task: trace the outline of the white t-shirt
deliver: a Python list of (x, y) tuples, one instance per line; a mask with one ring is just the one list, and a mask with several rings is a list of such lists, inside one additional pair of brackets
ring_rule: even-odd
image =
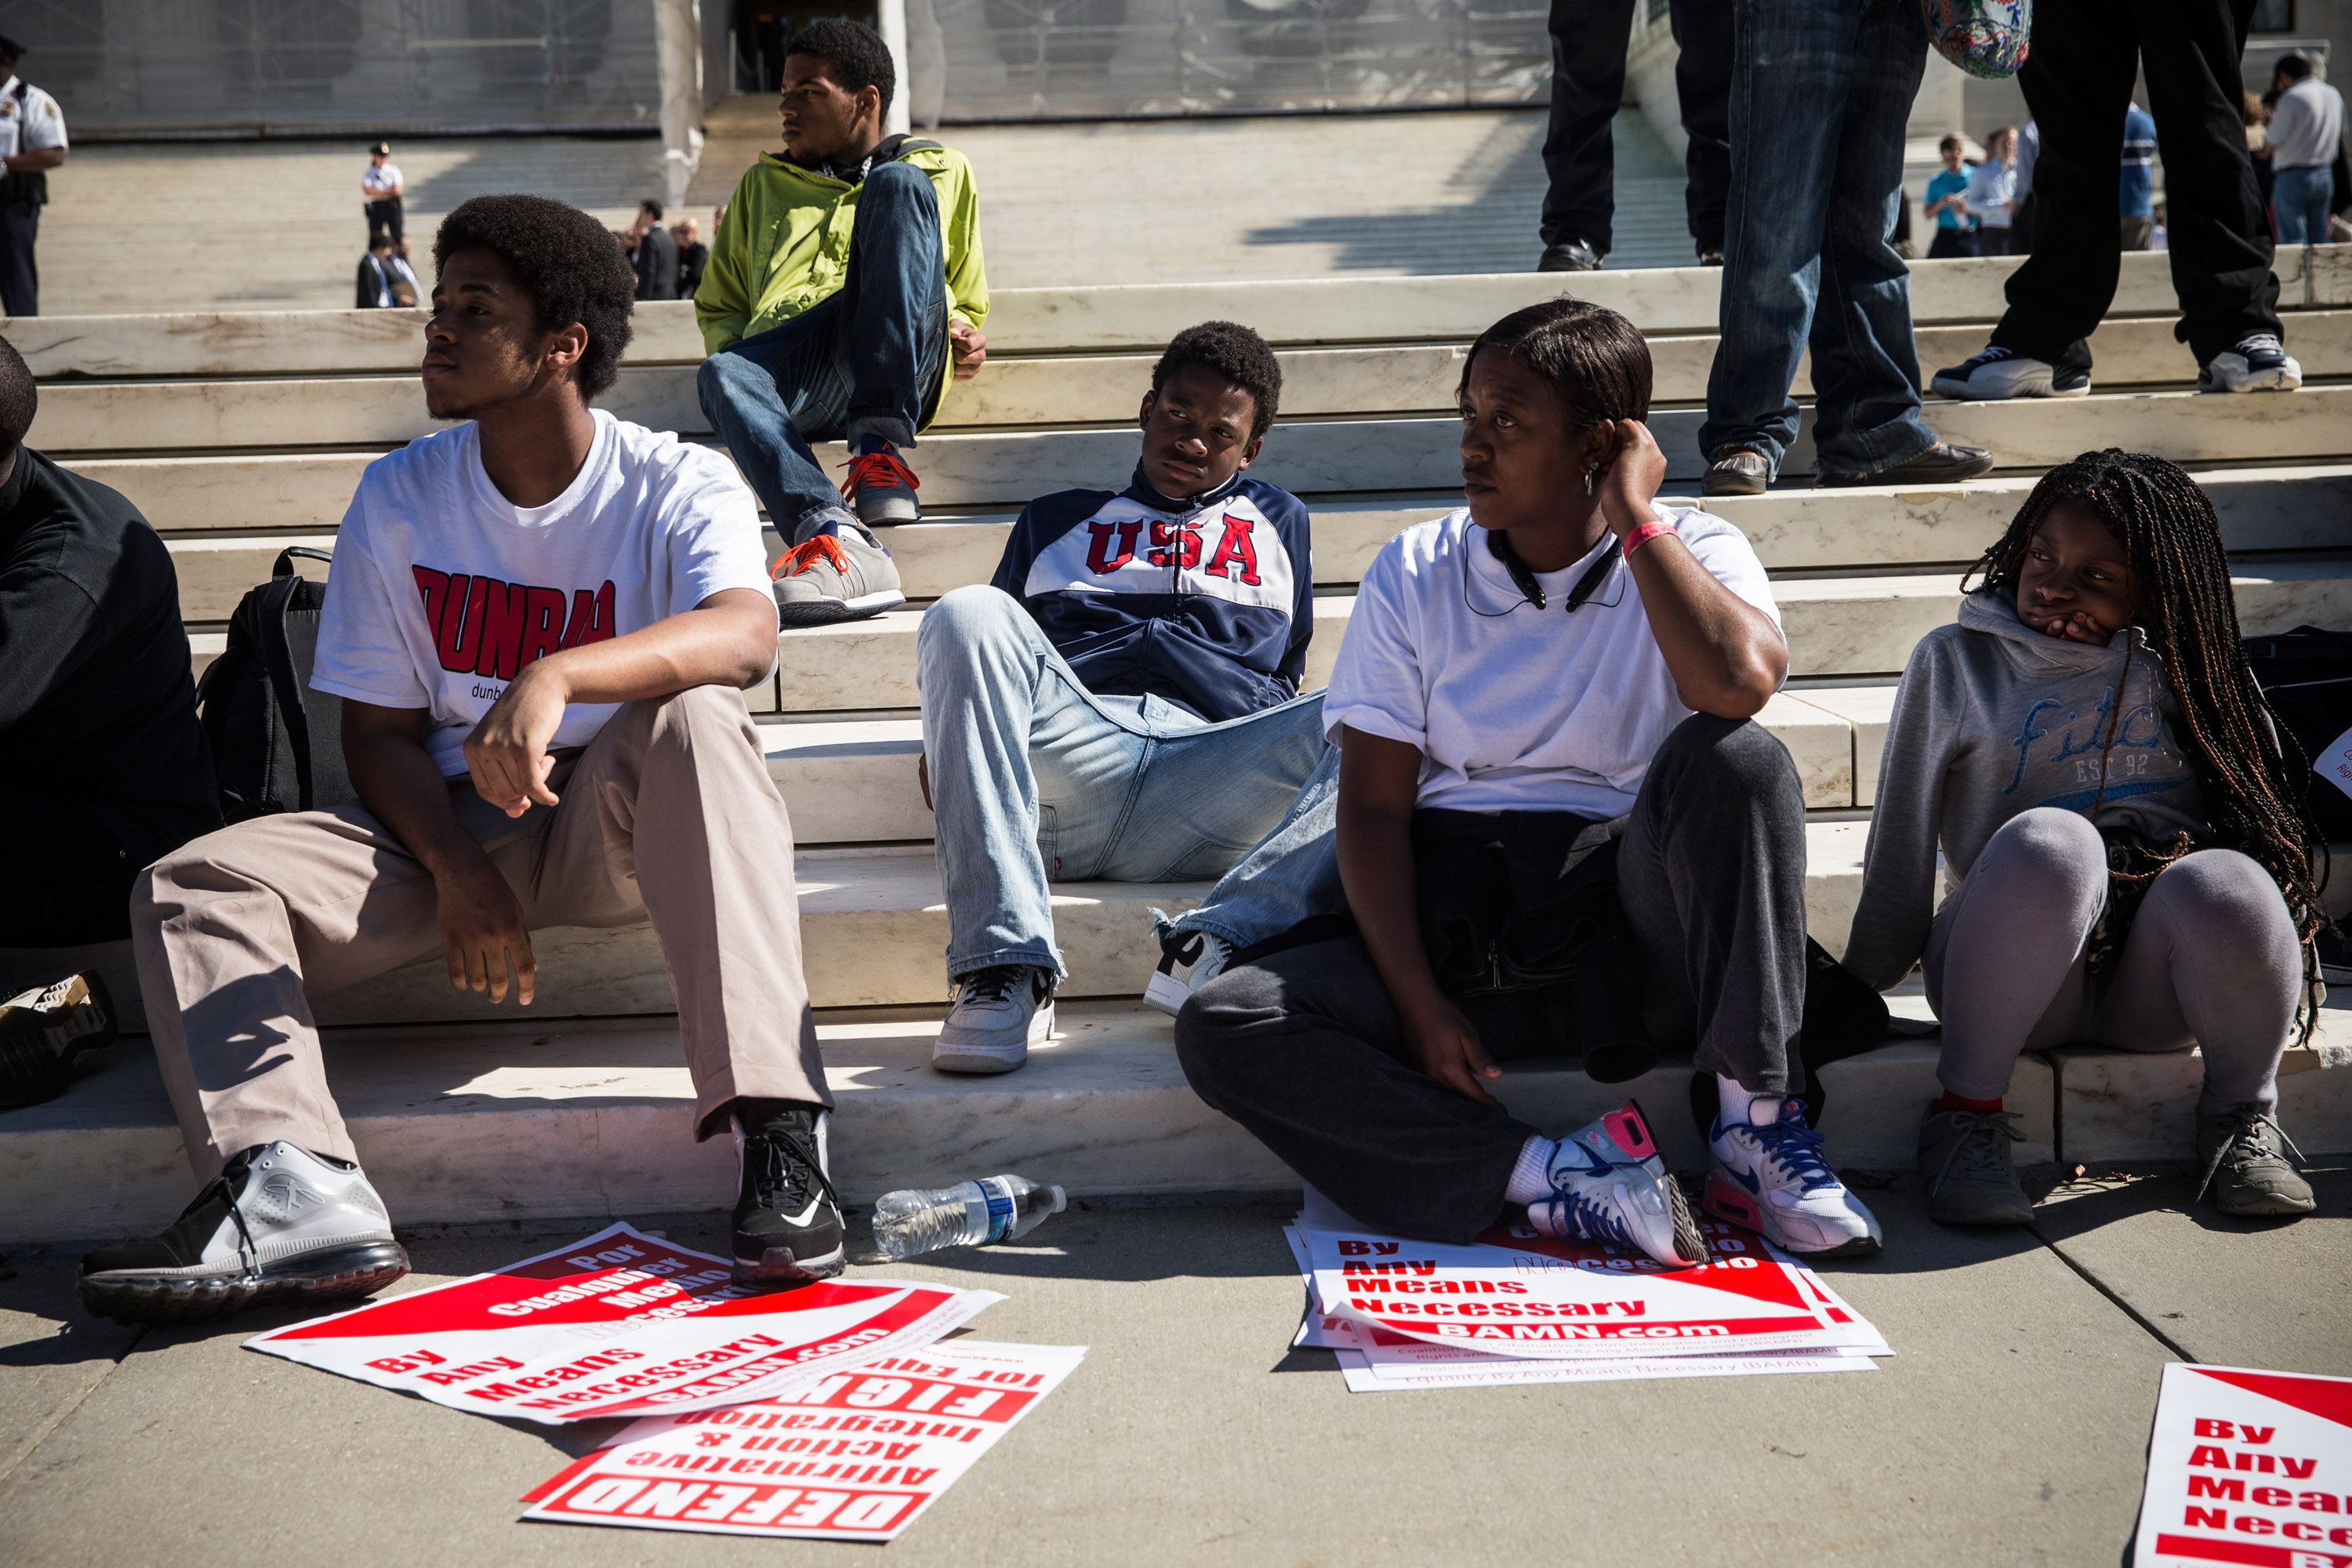
[[(592, 451), (566, 491), (542, 508), (518, 508), (499, 494), (481, 465), (477, 426), (469, 422), (417, 441), (369, 465), (341, 524), (323, 607), (311, 685), (320, 691), (387, 708), (428, 710), (425, 743), (445, 777), (467, 773), (463, 742), (516, 675), (547, 652), (635, 632), (733, 587), (772, 594), (755, 498), (724, 454), (614, 418), (600, 408)], [(572, 704), (552, 741), (554, 749), (583, 746), (618, 705)]]
[[(1688, 716), (1648, 622), (1630, 565), (1619, 558), (1581, 608), (1564, 613), (1570, 591), (1611, 542), (1563, 571), (1537, 574), (1547, 605), (1538, 611), (1520, 592), (1465, 509), (1405, 530), (1381, 549), (1361, 584), (1322, 710), (1328, 734), (1336, 739), (1342, 726), (1415, 745), (1424, 752), (1416, 805), (1468, 811), (1564, 810), (1604, 820), (1628, 812), (1653, 758), (1673, 728)], [(1717, 580), (1780, 624), (1765, 571), (1740, 530), (1701, 510), (1659, 507), (1657, 511)]]
[(363, 189), (380, 199), (387, 197), (394, 188), (405, 184), (403, 176), (397, 165), (388, 160), (381, 166), (371, 164), (362, 175)]
[(55, 99), (46, 91), (26, 83), (21, 105), (16, 95), (20, 79), (13, 75), (0, 84), (0, 157), (14, 156), (23, 153), (68, 147), (68, 143), (62, 112)]

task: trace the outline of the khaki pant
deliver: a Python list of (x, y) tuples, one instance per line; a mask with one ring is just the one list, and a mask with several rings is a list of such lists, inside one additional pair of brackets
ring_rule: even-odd
[[(527, 927), (624, 925), (650, 915), (677, 994), (684, 1048), (697, 1092), (697, 1137), (709, 1137), (735, 1096), (829, 1103), (803, 970), (790, 825), (740, 696), (719, 687), (623, 705), (588, 746), (550, 779), (562, 803), (509, 819), (483, 801), (465, 776), (449, 782), (455, 812), (515, 890)], [(327, 1083), (308, 994), (334, 991), (443, 952), (432, 876), (357, 802), (330, 809), (248, 821), (194, 840), (147, 869), (133, 890), (131, 911), (137, 963), (159, 1063), (200, 1180), (242, 1150), (279, 1137), (327, 1156), (357, 1157)]]

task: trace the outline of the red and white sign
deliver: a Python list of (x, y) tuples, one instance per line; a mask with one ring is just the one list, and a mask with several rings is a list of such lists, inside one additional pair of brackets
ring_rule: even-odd
[(709, 1409), (803, 1388), (838, 1368), (928, 1346), (1003, 1297), (994, 1293), (890, 1280), (823, 1281), (787, 1290), (759, 1291), (731, 1283), (730, 1263), (617, 1225), (582, 1241), (484, 1275), (412, 1292), (247, 1340), (250, 1348), (476, 1413), (555, 1425), (592, 1418)]
[(1080, 1363), (1085, 1347), (1031, 1346), (959, 1341), (833, 1373), (793, 1395), (635, 1422), (605, 1448), (590, 1454), (527, 1495), (529, 1520), (741, 1534), (887, 1542), (896, 1537)]
[(1501, 1355), (1541, 1359), (1611, 1358), (1843, 1348), (1885, 1353), (1879, 1334), (1801, 1268), (1748, 1232), (1709, 1223), (1710, 1263), (1677, 1270), (1601, 1246), (1549, 1238), (1523, 1224), (1495, 1226), (1467, 1246), (1446, 1246), (1365, 1232), (1304, 1230), (1317, 1298), (1324, 1311), (1370, 1331)]
[(2352, 1379), (2179, 1363), (2164, 1367), (2134, 1557), (2138, 1568), (2186, 1568), (2189, 1565), (2231, 1564), (2259, 1568), (2352, 1568)]

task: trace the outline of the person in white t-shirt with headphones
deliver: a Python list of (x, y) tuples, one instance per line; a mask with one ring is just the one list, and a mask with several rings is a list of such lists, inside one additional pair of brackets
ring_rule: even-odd
[(740, 694), (773, 670), (778, 626), (755, 497), (722, 452), (622, 421), (591, 403), (614, 384), (629, 334), (635, 275), (593, 216), (542, 196), (511, 195), (470, 199), (443, 221), (422, 368), (427, 414), (457, 424), (369, 464), (341, 528), (319, 626), (311, 689), (340, 700), (341, 750), (356, 800), (318, 810), (256, 817), (197, 839), (147, 868), (131, 896), (133, 941), (159, 1064), (203, 1191), (170, 1230), (86, 1255), (78, 1290), (89, 1310), (126, 1321), (200, 1321), (268, 1300), (319, 1301), (377, 1289), (405, 1274), (408, 1262), (332, 1097), (308, 997), (438, 957), (454, 989), (530, 1005), (538, 976), (530, 933), (546, 927), (653, 924), (676, 992), (697, 1137), (732, 1136), (740, 1160), (732, 1227), (739, 1279), (782, 1283), (840, 1270), (843, 1230), (826, 1165), (827, 1090), (803, 972), (790, 825)]
[(1461, 389), (1465, 509), (1404, 530), (1366, 572), (1322, 711), (1340, 754), (1334, 835), (1351, 934), (1302, 929), (1249, 950), (1189, 994), (1174, 1028), (1181, 1063), (1196, 1090), (1360, 1223), (1408, 1237), (1464, 1244), (1518, 1204), (1542, 1233), (1633, 1249), (1671, 1268), (1706, 1260), (1697, 1230), (1639, 1114), (1629, 1106), (1570, 1137), (1554, 1137), (1512, 1115), (1490, 1093), (1503, 1058), (1572, 1054), (1595, 1083), (1626, 1082), (1686, 1049), (1717, 1094), (1706, 1207), (1800, 1254), (1860, 1256), (1879, 1249), (1879, 1225), (1829, 1167), (1804, 1112), (1798, 1042), (1807, 983), (1803, 791), (1786, 749), (1753, 720), (1785, 679), (1789, 654), (1764, 569), (1738, 529), (1705, 512), (1655, 502), (1667, 464), (1646, 425), (1653, 377), (1648, 346), (1617, 311), (1565, 298), (1522, 309), (1488, 329), (1470, 350)]
[(13, 39), (0, 35), (0, 309), (10, 318), (38, 315), (38, 282), (36, 250), (40, 207), (47, 202), (47, 172), (64, 163), (68, 149), (65, 121), (55, 98), (25, 81), (16, 71), (24, 48)]

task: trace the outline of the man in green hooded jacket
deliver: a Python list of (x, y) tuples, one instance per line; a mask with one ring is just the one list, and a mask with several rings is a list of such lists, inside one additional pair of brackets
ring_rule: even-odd
[[(739, 183), (717, 232), (694, 303), (709, 355), (698, 376), (699, 404), (792, 548), (776, 568), (776, 594), (782, 625), (819, 625), (872, 616), (906, 601), (895, 566), (872, 528), (917, 521), (916, 479), (900, 454), (936, 414), (950, 380), (973, 376), (985, 360), (986, 294), (972, 172), (961, 155), (933, 142), (881, 133), (896, 80), (891, 58), (877, 33), (861, 24), (828, 17), (802, 29), (788, 47), (779, 110), (784, 152), (762, 154)], [(838, 488), (824, 475), (811, 443), (837, 439), (851, 446), (846, 479)]]

